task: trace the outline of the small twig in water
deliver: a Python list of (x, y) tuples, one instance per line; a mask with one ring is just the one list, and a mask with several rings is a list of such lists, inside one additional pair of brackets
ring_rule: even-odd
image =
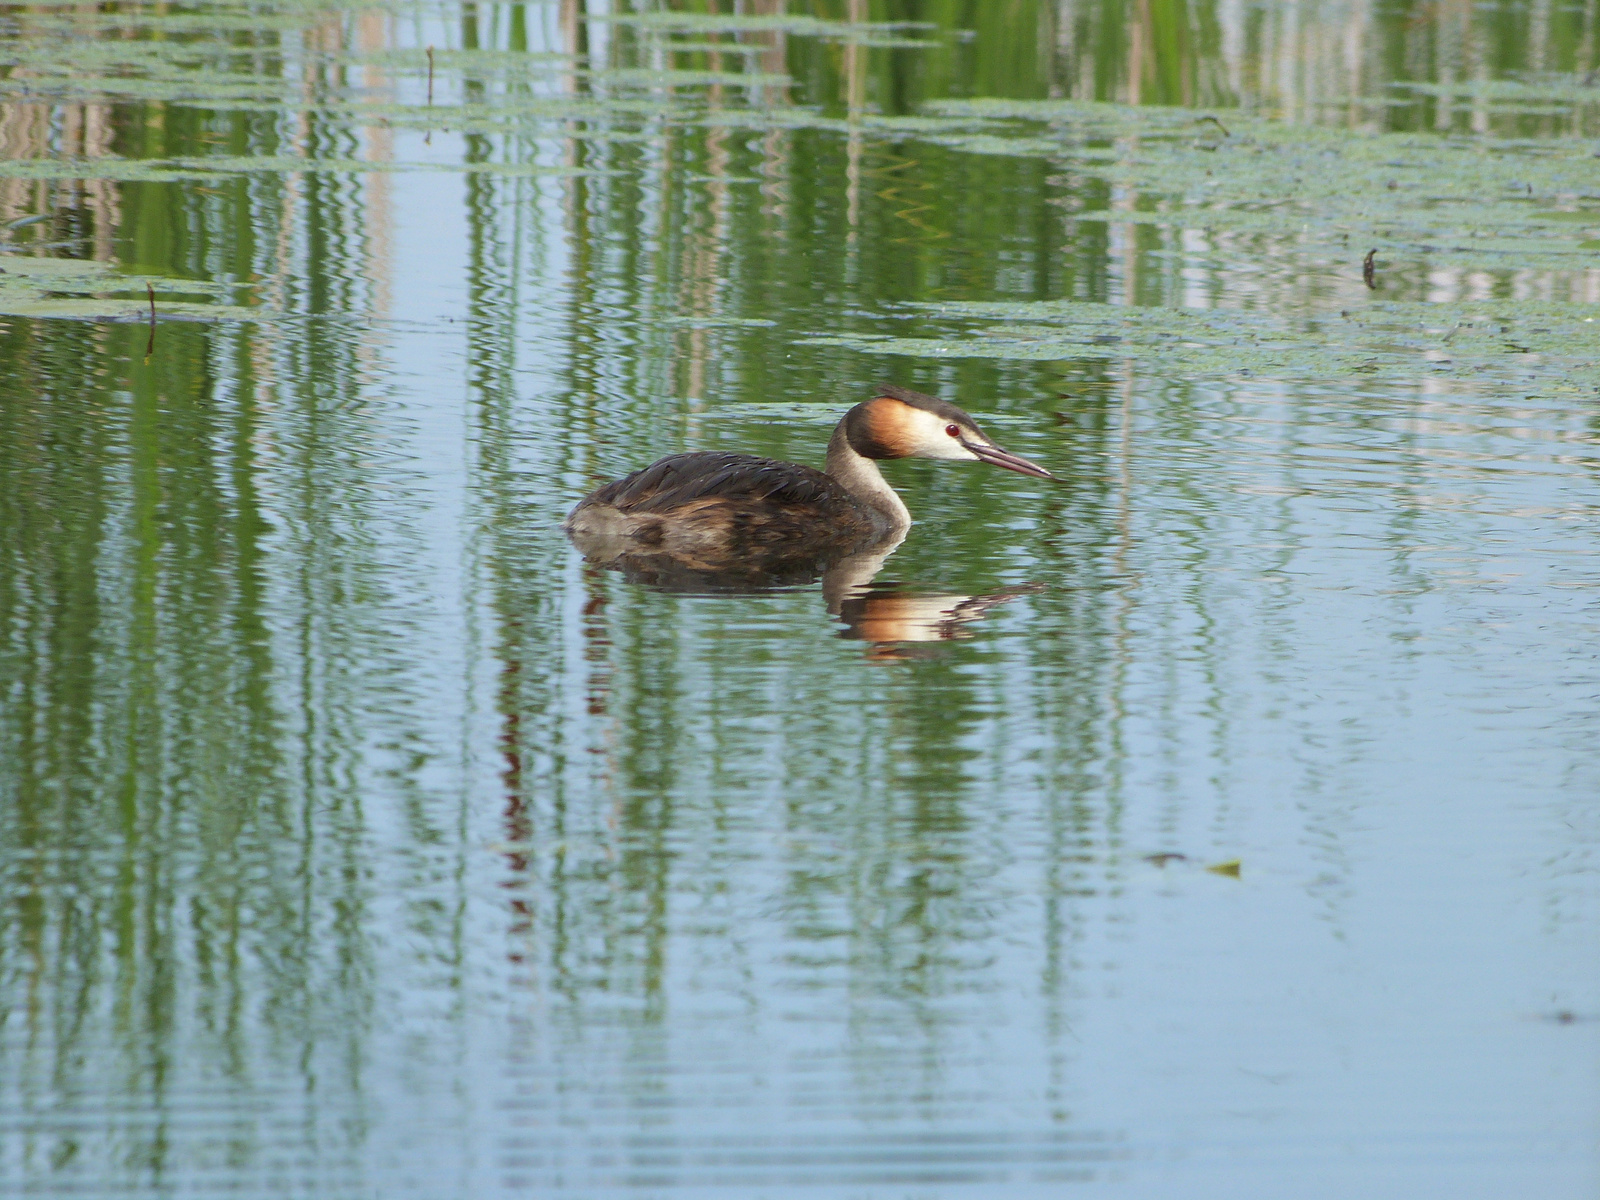
[(1363, 280), (1369, 289), (1377, 289), (1375, 260), (1376, 248), (1368, 251), (1362, 263)]
[[(427, 107), (431, 108), (433, 101), (434, 63), (434, 47), (430, 45), (426, 48), (427, 68), (426, 101)], [(431, 128), (425, 133), (424, 144), (431, 144)]]
[(28, 216), (9, 222), (3, 226), (4, 231), (10, 232), (41, 223), (50, 219), (53, 214), (43, 213)]
[(155, 343), (156, 319), (155, 297), (152, 285), (147, 281), (147, 292), (149, 300), (150, 311), (149, 334), (144, 362), (148, 365), (153, 355)]
[(1216, 116), (1207, 115), (1196, 119), (1196, 123), (1212, 123), (1221, 131), (1224, 137), (1231, 137), (1231, 133)]

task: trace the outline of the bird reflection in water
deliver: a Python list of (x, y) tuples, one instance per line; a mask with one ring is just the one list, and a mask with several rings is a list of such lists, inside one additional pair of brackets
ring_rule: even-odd
[(932, 657), (940, 651), (939, 644), (973, 636), (966, 626), (982, 619), (989, 610), (1018, 597), (1043, 590), (1043, 584), (1028, 583), (977, 595), (922, 590), (903, 582), (887, 581), (852, 588), (828, 609), (844, 625), (839, 637), (871, 643), (866, 656), (874, 662)]
[(777, 553), (747, 557), (735, 563), (702, 563), (665, 553), (645, 553), (635, 545), (617, 540), (608, 546), (590, 542), (582, 546), (589, 561), (621, 573), (627, 581), (659, 591), (685, 595), (752, 595), (805, 588), (820, 580), (827, 612), (842, 624), (839, 637), (871, 643), (866, 657), (875, 662), (930, 657), (939, 652), (937, 645), (972, 636), (967, 626), (983, 618), (990, 609), (1023, 595), (1043, 591), (1043, 584), (1026, 583), (975, 595), (920, 588), (906, 582), (875, 580), (887, 559), (902, 542), (902, 534), (838, 557), (810, 558)]

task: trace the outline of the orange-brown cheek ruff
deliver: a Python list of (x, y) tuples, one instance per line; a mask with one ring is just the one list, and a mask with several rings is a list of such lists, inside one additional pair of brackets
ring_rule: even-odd
[(850, 432), (850, 444), (859, 454), (871, 459), (888, 459), (909, 457), (915, 453), (914, 432), (914, 410), (900, 401), (889, 397), (879, 397), (860, 408), (858, 418)]

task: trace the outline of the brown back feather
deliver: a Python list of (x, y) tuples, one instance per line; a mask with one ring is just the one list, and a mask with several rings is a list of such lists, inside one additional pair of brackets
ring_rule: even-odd
[(856, 507), (847, 493), (827, 475), (810, 467), (745, 454), (716, 452), (698, 452), (669, 456), (641, 470), (597, 489), (585, 503), (607, 504), (627, 513), (665, 513), (700, 500), (715, 499), (799, 506), (840, 504)]

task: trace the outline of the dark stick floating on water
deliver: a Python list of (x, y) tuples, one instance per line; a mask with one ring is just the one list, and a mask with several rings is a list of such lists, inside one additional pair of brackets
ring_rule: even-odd
[(619, 550), (663, 555), (704, 563), (758, 558), (775, 554), (821, 554), (902, 537), (912, 521), (908, 509), (879, 471), (880, 460), (909, 457), (984, 462), (1037, 478), (1055, 478), (1047, 470), (996, 445), (964, 411), (946, 401), (886, 383), (844, 415), (829, 441), (825, 470), (745, 454), (704, 452), (674, 455), (592, 492), (578, 504), (565, 521), (566, 530), (584, 553), (612, 558)]
[(1369, 289), (1377, 289), (1375, 261), (1376, 248), (1367, 252), (1362, 264), (1363, 278), (1364, 282)]
[[(431, 108), (433, 101), (434, 73), (434, 47), (430, 45), (426, 49), (427, 70), (426, 91), (426, 106)], [(431, 128), (424, 134), (424, 144), (431, 145)]]
[(147, 364), (153, 356), (156, 330), (156, 316), (155, 297), (152, 285), (147, 281), (146, 285), (150, 308), (149, 327), (149, 333), (145, 358)]

